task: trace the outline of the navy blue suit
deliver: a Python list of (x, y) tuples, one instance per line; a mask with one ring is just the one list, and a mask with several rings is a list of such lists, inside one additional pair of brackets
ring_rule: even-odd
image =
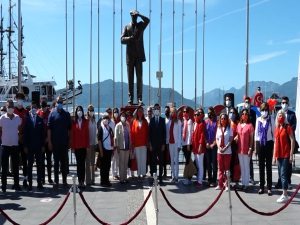
[(45, 140), (44, 123), (43, 118), (36, 114), (35, 117), (35, 125), (32, 119), (32, 114), (31, 114), (26, 117), (26, 118), (24, 126), (24, 148), (27, 147), (28, 151), (28, 179), (29, 185), (32, 185), (32, 169), (35, 155), (37, 167), (37, 182), (41, 184), (42, 172), (42, 149), (45, 145)]

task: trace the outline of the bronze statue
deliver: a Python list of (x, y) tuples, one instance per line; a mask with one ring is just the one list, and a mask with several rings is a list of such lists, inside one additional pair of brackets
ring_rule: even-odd
[[(146, 17), (135, 10), (131, 10), (130, 13), (132, 20), (130, 23), (125, 26), (121, 38), (121, 43), (126, 45), (126, 59), (128, 80), (129, 98), (128, 105), (132, 105), (134, 97), (134, 67), (136, 71), (137, 83), (137, 102), (139, 105), (143, 105), (142, 98), (143, 81), (142, 70), (142, 62), (146, 61), (143, 42), (143, 34), (145, 29), (150, 22), (149, 18)], [(137, 23), (137, 18), (138, 16), (143, 20)]]

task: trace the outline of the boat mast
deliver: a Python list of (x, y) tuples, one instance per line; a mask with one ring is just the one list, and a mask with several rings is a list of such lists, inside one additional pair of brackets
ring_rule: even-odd
[(10, 80), (11, 78), (11, 35), (12, 31), (11, 20), (11, 8), (12, 8), (11, 4), (11, 0), (9, 0), (9, 27), (7, 28), (8, 36), (8, 61), (9, 65), (8, 76)]
[[(22, 52), (22, 29), (21, 12), (21, 0), (18, 0), (18, 92), (21, 92), (21, 80), (22, 72), (21, 70), (23, 57)], [(28, 76), (30, 76), (29, 73)]]
[(2, 9), (2, 3), (1, 5), (1, 15), (0, 20), (1, 18), (0, 27), (0, 36), (1, 34), (0, 41), (0, 55), (1, 59), (0, 60), (0, 76), (4, 77), (2, 76), (4, 76), (4, 72), (3, 63), (4, 58), (3, 56), (7, 54), (4, 52), (3, 51), (3, 42), (4, 34), (5, 30), (3, 30), (3, 24)]

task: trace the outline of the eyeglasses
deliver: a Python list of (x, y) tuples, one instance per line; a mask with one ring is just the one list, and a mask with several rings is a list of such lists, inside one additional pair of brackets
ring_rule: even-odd
[(183, 111), (183, 113), (187, 113), (187, 111)]

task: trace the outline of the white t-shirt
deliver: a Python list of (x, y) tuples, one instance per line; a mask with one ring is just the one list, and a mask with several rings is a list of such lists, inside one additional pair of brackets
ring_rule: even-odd
[(18, 146), (18, 130), (19, 124), (20, 126), (22, 122), (21, 118), (18, 115), (14, 114), (13, 115), (12, 119), (8, 118), (7, 113), (0, 117), (0, 127), (2, 127), (2, 145), (7, 146)]
[[(102, 121), (101, 124), (103, 131), (103, 139), (105, 139), (105, 141), (103, 143), (103, 147), (107, 150), (113, 150), (114, 146), (111, 146), (111, 139), (109, 135), (110, 135), (109, 132), (110, 129), (105, 127), (105, 126)], [(110, 121), (109, 125), (108, 125), (111, 129), (112, 132), (114, 132), (115, 124), (113, 121)]]
[[(230, 139), (233, 135), (233, 133), (231, 127), (226, 127), (226, 130), (224, 132), (224, 145), (225, 147), (228, 143)], [(216, 135), (216, 138), (220, 144), (221, 140), (222, 133), (221, 129), (225, 129), (223, 128), (218, 127)], [(231, 148), (231, 146), (229, 146), (227, 150), (223, 153), (220, 152), (220, 149), (218, 149), (218, 153), (221, 154), (230, 154), (232, 153)]]

